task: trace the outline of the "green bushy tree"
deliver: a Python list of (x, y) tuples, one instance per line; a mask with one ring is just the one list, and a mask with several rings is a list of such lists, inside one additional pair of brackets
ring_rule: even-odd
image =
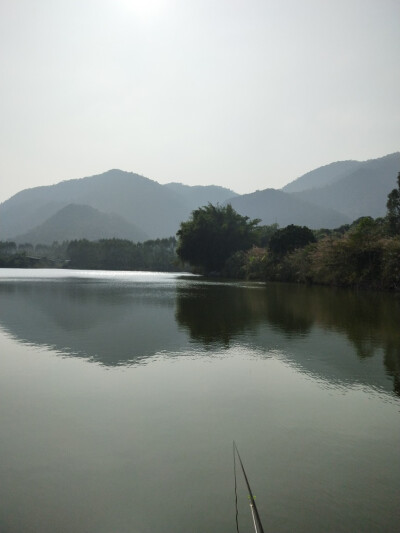
[(284, 228), (278, 230), (272, 235), (269, 243), (269, 247), (272, 253), (278, 256), (282, 256), (297, 249), (305, 246), (316, 241), (314, 234), (307, 226), (299, 226), (291, 224)]
[(240, 250), (246, 250), (256, 243), (258, 236), (257, 231), (258, 219), (252, 220), (237, 213), (231, 205), (223, 206), (209, 204), (193, 211), (189, 220), (181, 223), (177, 236), (179, 237), (177, 253), (181, 260), (190, 264), (205, 273), (215, 272), (221, 272), (227, 260), (231, 255)]

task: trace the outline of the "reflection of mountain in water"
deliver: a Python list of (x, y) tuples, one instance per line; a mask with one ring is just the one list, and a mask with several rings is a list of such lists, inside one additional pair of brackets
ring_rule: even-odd
[(400, 395), (400, 337), (398, 330), (400, 311), (398, 302), (390, 295), (351, 292), (286, 285), (245, 285), (178, 279), (163, 283), (143, 282), (116, 283), (78, 278), (71, 280), (0, 282), (0, 322), (4, 329), (21, 342), (50, 347), (63, 354), (85, 357), (106, 365), (131, 364), (160, 353), (169, 354), (206, 350), (240, 344), (260, 353), (277, 354), (304, 372), (335, 384), (361, 384), (389, 391), (394, 389)]
[(50, 347), (64, 354), (91, 358), (106, 365), (129, 364), (164, 350), (173, 351), (185, 344), (186, 335), (179, 332), (174, 317), (174, 285), (164, 285), (154, 286), (150, 291), (147, 284), (116, 285), (75, 279), (69, 282), (28, 282), (0, 285), (0, 322), (8, 332), (22, 342)]

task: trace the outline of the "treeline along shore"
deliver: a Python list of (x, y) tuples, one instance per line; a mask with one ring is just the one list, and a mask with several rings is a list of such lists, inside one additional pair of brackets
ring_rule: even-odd
[(362, 217), (353, 222), (332, 230), (326, 229), (312, 230), (305, 226), (290, 225), (280, 229), (276, 224), (261, 227), (257, 219), (252, 220), (237, 213), (230, 204), (224, 206), (209, 204), (193, 211), (189, 220), (182, 222), (176, 238), (160, 239), (137, 243), (121, 239), (102, 239), (96, 242), (83, 239), (49, 245), (17, 245), (13, 242), (0, 242), (0, 266), (9, 268), (46, 267), (85, 269), (169, 271), (192, 271), (200, 274), (250, 280), (291, 282), (349, 287), (359, 287), (381, 290), (400, 291), (400, 172), (397, 178), (398, 186), (388, 195), (386, 216), (380, 218)]
[(176, 254), (177, 241), (175, 237), (162, 239), (150, 240), (140, 243), (135, 243), (128, 240), (115, 238), (92, 241), (85, 239), (66, 241), (62, 243), (55, 242), (50, 246), (39, 244), (35, 246), (28, 243), (17, 245), (13, 242), (0, 242), (0, 267), (7, 268), (61, 268), (103, 270), (133, 270), (156, 271), (180, 271), (181, 265)]
[(333, 286), (362, 287), (380, 290), (400, 291), (400, 172), (397, 177), (397, 187), (388, 194), (386, 216), (378, 218), (363, 217), (333, 230), (321, 229), (312, 231), (309, 227), (292, 225), (282, 228), (275, 226), (259, 226), (257, 219), (251, 220), (236, 213), (230, 205), (225, 207), (209, 205), (193, 212), (191, 218), (182, 224), (178, 233), (178, 256), (192, 265), (202, 274), (219, 273), (227, 277), (256, 280), (293, 282)]

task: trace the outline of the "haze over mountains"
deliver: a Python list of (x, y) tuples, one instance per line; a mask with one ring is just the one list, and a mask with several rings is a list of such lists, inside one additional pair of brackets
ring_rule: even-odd
[(22, 241), (36, 244), (38, 243), (50, 245), (55, 241), (61, 242), (65, 240), (72, 240), (85, 238), (89, 240), (98, 240), (102, 238), (112, 238), (116, 236), (136, 242), (142, 242), (149, 239), (148, 235), (133, 224), (118, 215), (103, 213), (96, 209), (87, 205), (70, 204), (58, 211), (44, 222), (22, 236)]
[(334, 228), (353, 221), (362, 216), (380, 217), (386, 214), (387, 195), (396, 185), (397, 174), (400, 170), (400, 152), (396, 153), (364, 162), (352, 161), (335, 162), (309, 172), (283, 187), (281, 191), (269, 189), (238, 197), (232, 200), (232, 205), (239, 213), (254, 217), (261, 218), (263, 224), (271, 224), (276, 222), (282, 227), (291, 224), (305, 225), (313, 229), (324, 228)]
[(191, 211), (208, 203), (230, 203), (238, 212), (251, 218), (260, 218), (262, 224), (278, 223), (282, 228), (290, 223), (308, 226), (312, 228), (334, 228), (363, 216), (385, 216), (387, 195), (396, 185), (397, 174), (400, 170), (400, 152), (364, 162), (352, 161), (335, 162), (311, 171), (288, 184), (281, 190), (267, 189), (244, 195), (239, 195), (229, 189), (213, 185), (207, 186), (190, 186), (177, 183), (161, 184), (137, 174), (114, 169), (99, 175), (60, 182), (56, 185), (37, 187), (21, 191), (0, 205), (0, 240), (49, 244), (53, 242), (81, 238), (92, 240), (115, 237), (138, 241), (173, 236), (179, 228), (179, 224), (190, 216)]
[(261, 219), (261, 224), (270, 225), (277, 222), (281, 228), (290, 224), (294, 224), (304, 226), (315, 229), (323, 227), (326, 228), (334, 228), (350, 222), (350, 219), (343, 214), (333, 209), (322, 207), (316, 204), (312, 204), (297, 198), (292, 194), (285, 193), (279, 190), (271, 189), (265, 190), (233, 198), (230, 202), (236, 211), (251, 218), (257, 218)]

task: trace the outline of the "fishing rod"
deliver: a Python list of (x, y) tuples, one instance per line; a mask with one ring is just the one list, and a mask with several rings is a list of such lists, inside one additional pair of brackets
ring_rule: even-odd
[(264, 533), (263, 527), (261, 521), (256, 505), (252, 491), (244, 468), (238, 449), (236, 445), (235, 441), (233, 441), (234, 468), (235, 480), (235, 487), (236, 509), (236, 522), (237, 532), (239, 532), (238, 521), (237, 497), (236, 470), (236, 453), (239, 460), (240, 464), (249, 493), (250, 505), (253, 521), (255, 533)]

